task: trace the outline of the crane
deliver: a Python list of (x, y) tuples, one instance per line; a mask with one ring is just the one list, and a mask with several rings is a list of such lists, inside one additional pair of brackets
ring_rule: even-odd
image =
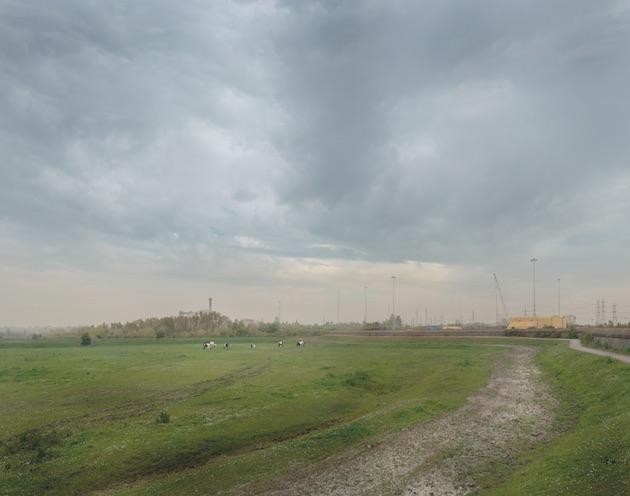
[(499, 296), (501, 302), (503, 313), (503, 318), (502, 320), (504, 324), (507, 324), (508, 318), (508, 314), (504, 300), (503, 294), (497, 277), (495, 272), (494, 274), (493, 272), (493, 276), (498, 296)]

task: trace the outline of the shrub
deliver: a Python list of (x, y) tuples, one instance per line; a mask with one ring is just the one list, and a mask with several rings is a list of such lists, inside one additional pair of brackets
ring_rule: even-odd
[(269, 323), (263, 324), (260, 328), (261, 331), (266, 333), (269, 334), (274, 334), (279, 332), (280, 328), (280, 326), (278, 322), (272, 322), (274, 323)]
[(91, 345), (92, 341), (90, 334), (86, 332), (85, 332), (81, 335), (81, 339), (80, 342), (81, 346), (87, 346)]
[(159, 415), (158, 415), (156, 419), (156, 423), (161, 424), (166, 424), (170, 423), (170, 415), (165, 411), (161, 411)]
[(158, 339), (162, 339), (165, 338), (166, 334), (164, 330), (162, 329), (158, 329), (155, 333), (155, 337)]
[(586, 346), (591, 345), (592, 345), (594, 341), (594, 337), (589, 333), (584, 333), (580, 336), (580, 340), (582, 344)]

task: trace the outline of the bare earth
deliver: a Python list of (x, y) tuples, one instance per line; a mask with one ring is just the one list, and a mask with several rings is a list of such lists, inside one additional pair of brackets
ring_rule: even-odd
[(270, 481), (242, 487), (233, 494), (304, 495), (348, 496), (353, 495), (419, 495), (426, 496), (463, 495), (476, 491), (478, 478), (492, 462), (508, 463), (519, 453), (543, 439), (553, 419), (555, 403), (535, 363), (535, 351), (526, 347), (515, 347), (507, 350), (494, 371), (488, 385), (470, 397), (465, 405), (457, 410), (429, 422), (423, 423), (381, 440), (378, 444), (364, 446), (330, 458), (304, 472), (293, 474), (287, 479)]

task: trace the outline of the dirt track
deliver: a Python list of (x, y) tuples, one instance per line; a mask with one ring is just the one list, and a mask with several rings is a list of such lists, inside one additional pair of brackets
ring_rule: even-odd
[(381, 441), (378, 445), (362, 447), (331, 458), (303, 472), (284, 479), (242, 488), (235, 494), (299, 495), (420, 495), (424, 496), (465, 495), (477, 489), (476, 479), (485, 466), (495, 461), (507, 462), (520, 452), (543, 438), (551, 422), (555, 403), (541, 377), (534, 360), (534, 350), (524, 347), (515, 347), (508, 349), (497, 366), (487, 386), (472, 396), (462, 408), (434, 420), (403, 431)]
[(630, 363), (630, 355), (623, 355), (619, 353), (615, 353), (610, 351), (591, 348), (582, 345), (579, 339), (570, 339), (570, 348), (579, 351), (594, 354), (596, 355), (609, 357), (620, 361), (626, 363)]

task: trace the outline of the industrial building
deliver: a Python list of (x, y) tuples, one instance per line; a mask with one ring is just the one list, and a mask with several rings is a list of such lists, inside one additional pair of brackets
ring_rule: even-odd
[(554, 315), (550, 316), (524, 316), (512, 317), (509, 322), (507, 328), (510, 329), (533, 329), (531, 328), (540, 329), (544, 328), (567, 329), (567, 318), (562, 316)]

